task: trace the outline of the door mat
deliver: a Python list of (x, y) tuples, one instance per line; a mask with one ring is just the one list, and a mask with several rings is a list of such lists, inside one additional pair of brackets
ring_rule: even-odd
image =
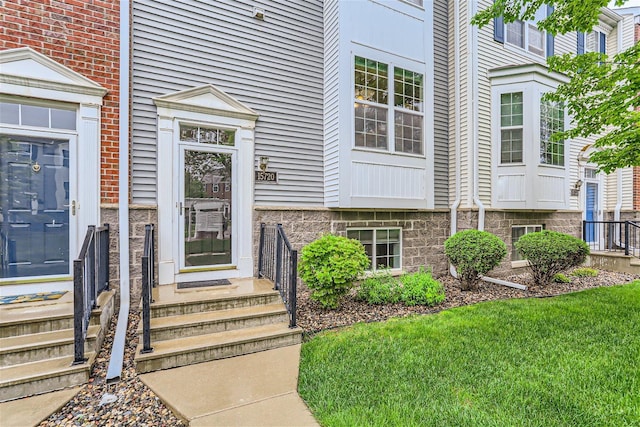
[(68, 291), (53, 291), (55, 292), (32, 293), (28, 294), (8, 296), (0, 297), (0, 305), (20, 303), (33, 302), (51, 300), (55, 300), (61, 298)]
[(220, 279), (218, 280), (203, 281), (191, 282), (182, 282), (177, 284), (177, 289), (185, 289), (196, 288), (216, 286), (229, 285), (232, 283), (227, 279)]

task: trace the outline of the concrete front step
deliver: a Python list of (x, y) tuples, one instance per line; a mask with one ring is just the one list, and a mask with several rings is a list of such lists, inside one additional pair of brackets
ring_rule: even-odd
[[(4, 367), (36, 361), (62, 357), (74, 354), (74, 333), (73, 329), (66, 329), (4, 338), (0, 338), (0, 367)], [(88, 328), (85, 344), (85, 353), (93, 352), (97, 352), (96, 343), (100, 329), (100, 325), (93, 325)]]
[[(155, 318), (151, 318), (151, 339), (152, 343), (165, 340), (169, 340), (179, 337), (185, 337), (208, 334), (277, 323), (287, 322), (288, 318), (287, 312), (283, 304), (274, 304), (257, 306), (253, 305), (246, 307), (232, 309)], [(138, 334), (142, 336), (142, 322), (138, 328)]]
[(298, 344), (301, 342), (302, 329), (298, 328), (289, 328), (287, 322), (279, 323), (235, 330), (173, 339), (172, 340), (152, 342), (153, 352), (145, 354), (141, 354), (142, 344), (138, 346), (135, 358), (137, 371), (143, 373), (193, 364), (247, 354), (275, 348)]
[(84, 364), (72, 365), (73, 356), (54, 358), (49, 360), (27, 363), (0, 368), (0, 401), (7, 401), (25, 396), (47, 392), (86, 383), (89, 378), (91, 368), (97, 353), (89, 353), (85, 355), (88, 360)]
[(271, 290), (252, 293), (236, 295), (202, 295), (194, 294), (194, 299), (191, 300), (187, 299), (179, 301), (157, 301), (151, 304), (151, 319), (163, 317), (182, 315), (239, 308), (282, 303), (278, 291)]

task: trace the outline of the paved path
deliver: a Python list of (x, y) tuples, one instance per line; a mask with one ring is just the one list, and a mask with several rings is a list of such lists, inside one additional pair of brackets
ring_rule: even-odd
[(301, 345), (295, 345), (241, 356), (140, 375), (140, 379), (171, 409), (191, 426), (319, 426), (297, 392), (298, 371)]

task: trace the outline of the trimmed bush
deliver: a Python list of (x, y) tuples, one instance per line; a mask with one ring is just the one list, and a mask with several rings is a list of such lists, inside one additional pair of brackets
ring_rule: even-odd
[(597, 277), (598, 275), (598, 270), (592, 268), (586, 267), (582, 267), (584, 268), (578, 268), (574, 270), (571, 274), (572, 276), (579, 277)]
[(397, 303), (400, 299), (401, 291), (399, 281), (391, 275), (389, 269), (379, 269), (372, 275), (362, 281), (356, 295), (356, 299), (358, 299), (374, 305), (380, 304)]
[(363, 245), (357, 240), (329, 234), (327, 234), (302, 248), (299, 272), (302, 279), (312, 291), (311, 298), (319, 302), (323, 307), (334, 309), (338, 307), (340, 298), (352, 288), (354, 282), (364, 271), (370, 265), (370, 261), (365, 252)]
[(560, 273), (556, 273), (553, 278), (553, 282), (558, 283), (570, 283), (571, 281), (572, 280), (565, 275), (566, 274)]
[(525, 234), (515, 244), (516, 249), (529, 261), (529, 268), (531, 269), (534, 281), (541, 285), (547, 285), (553, 282), (553, 278), (556, 274), (583, 263), (589, 253), (589, 248), (587, 244), (580, 239), (566, 234), (548, 230), (542, 230), (544, 231)]
[(481, 276), (486, 274), (503, 260), (507, 253), (507, 249), (505, 243), (496, 236), (488, 232), (476, 230), (465, 230), (457, 233), (447, 239), (444, 244), (444, 250), (449, 262), (456, 267), (461, 285), (461, 290), (470, 290), (476, 288)]
[(401, 276), (400, 280), (402, 285), (400, 298), (403, 303), (408, 306), (420, 305), (433, 306), (445, 301), (445, 293), (443, 285), (432, 277), (430, 270), (426, 270), (421, 267), (418, 272)]

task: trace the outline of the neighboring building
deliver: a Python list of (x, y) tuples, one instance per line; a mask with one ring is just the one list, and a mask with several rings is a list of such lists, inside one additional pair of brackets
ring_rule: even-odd
[[(1, 251), (0, 256), (0, 289), (3, 295), (72, 288), (72, 261), (79, 253), (88, 225), (110, 224), (115, 235), (117, 230), (119, 119), (119, 2), (102, 1), (90, 2), (43, 0), (8, 1), (0, 2), (1, 35), (0, 40), (0, 208)], [(117, 283), (117, 255), (113, 260), (112, 280)]]
[[(541, 94), (554, 88), (566, 78), (546, 71), (546, 57), (555, 53), (601, 51), (613, 54), (633, 44), (630, 20), (603, 8), (599, 25), (587, 34), (570, 34), (554, 37), (537, 29), (535, 22), (497, 23), (481, 29), (467, 24), (475, 11), (490, 5), (490, 1), (342, 1), (177, 3), (168, 1), (133, 2), (133, 92), (131, 188), (135, 217), (158, 223), (159, 283), (252, 275), (256, 267), (257, 231), (261, 222), (283, 224), (291, 241), (299, 248), (327, 231), (361, 239), (372, 259), (372, 269), (382, 265), (398, 270), (414, 270), (425, 264), (441, 275), (447, 271), (442, 242), (455, 230), (480, 227), (499, 235), (510, 247), (510, 259), (501, 265), (502, 271), (524, 265), (511, 247), (520, 235), (545, 228), (581, 236), (582, 220), (633, 216), (633, 173), (629, 168), (609, 176), (598, 174), (588, 160), (593, 139), (551, 142), (548, 135), (571, 124), (568, 115), (556, 105), (540, 102)], [(210, 241), (198, 241), (189, 230), (198, 222), (190, 211), (191, 173), (185, 173), (193, 157), (226, 174), (231, 192), (226, 232), (204, 234)], [(204, 193), (199, 203), (216, 203), (215, 189)], [(203, 188), (214, 184), (210, 175), (201, 174)], [(540, 19), (548, 12), (545, 6), (535, 18)]]

